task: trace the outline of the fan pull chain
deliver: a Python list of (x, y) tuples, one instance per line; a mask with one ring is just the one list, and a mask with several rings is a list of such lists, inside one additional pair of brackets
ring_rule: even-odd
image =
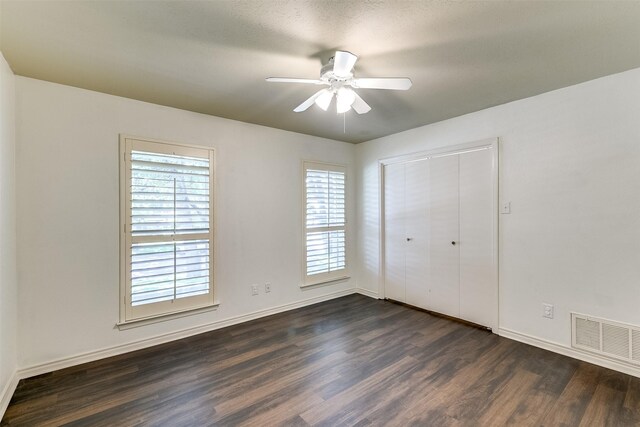
[(343, 113), (343, 133), (346, 134), (346, 113), (347, 112)]

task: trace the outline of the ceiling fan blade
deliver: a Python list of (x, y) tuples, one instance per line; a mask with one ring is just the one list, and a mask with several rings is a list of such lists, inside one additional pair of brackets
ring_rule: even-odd
[(351, 106), (358, 114), (364, 114), (370, 111), (371, 107), (355, 92), (354, 91), (355, 96), (355, 100)]
[(297, 112), (302, 112), (306, 110), (312, 105), (313, 105), (316, 99), (327, 91), (329, 89), (322, 89), (314, 94), (297, 107), (292, 111)]
[(358, 58), (357, 56), (349, 52), (343, 51), (336, 51), (334, 58), (334, 65), (333, 72), (335, 76), (340, 77), (348, 77), (352, 74), (351, 72)]
[(353, 79), (352, 86), (356, 88), (371, 89), (403, 90), (408, 90), (412, 85), (412, 81), (408, 78), (357, 78)]
[(286, 83), (294, 83), (315, 84), (319, 85), (322, 84), (328, 84), (325, 82), (320, 80), (312, 79), (287, 78), (275, 77), (269, 77), (265, 79), (267, 82)]

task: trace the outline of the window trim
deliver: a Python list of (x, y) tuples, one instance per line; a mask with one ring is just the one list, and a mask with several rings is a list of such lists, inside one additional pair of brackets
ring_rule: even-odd
[[(149, 138), (119, 134), (119, 190), (120, 204), (119, 241), (120, 286), (119, 301), (119, 320), (116, 324), (120, 330), (129, 329), (122, 326), (132, 324), (143, 325), (199, 313), (218, 306), (216, 282), (215, 278), (217, 253), (216, 248), (216, 204), (215, 191), (217, 184), (216, 176), (215, 149), (211, 147), (180, 143)], [(186, 298), (177, 304), (173, 303), (175, 309), (144, 315), (132, 316), (131, 305), (127, 304), (127, 297), (129, 289), (127, 262), (129, 238), (132, 236), (128, 233), (129, 225), (127, 221), (130, 205), (127, 195), (127, 186), (130, 181), (130, 171), (128, 170), (127, 153), (131, 151), (131, 146), (134, 142), (140, 146), (148, 146), (155, 152), (170, 154), (174, 152), (173, 148), (185, 153), (192, 151), (207, 151), (209, 155), (210, 178), (209, 185), (210, 207), (209, 241), (210, 259), (209, 273), (210, 291), (205, 298), (199, 298), (197, 304), (187, 304), (188, 298), (198, 298), (199, 296)]]
[[(349, 231), (348, 218), (350, 209), (347, 195), (348, 193), (348, 168), (346, 164), (342, 164), (318, 161), (306, 160), (302, 160), (302, 178), (301, 180), (302, 186), (302, 282), (299, 288), (304, 288), (327, 284), (332, 284), (344, 281), (350, 279), (349, 270)], [(324, 170), (344, 173), (345, 209), (345, 221), (344, 225), (345, 239), (345, 268), (336, 271), (309, 276), (306, 274), (307, 268), (307, 249), (306, 204), (307, 198), (306, 175), (307, 169)]]

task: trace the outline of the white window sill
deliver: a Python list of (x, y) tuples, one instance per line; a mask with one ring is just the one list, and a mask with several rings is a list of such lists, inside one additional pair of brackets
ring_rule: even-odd
[(175, 319), (207, 312), (216, 310), (219, 306), (219, 302), (217, 302), (212, 305), (207, 306), (173, 313), (165, 314), (149, 317), (121, 322), (116, 323), (116, 327), (120, 330), (126, 330), (139, 327)]
[(325, 285), (334, 284), (339, 282), (343, 282), (350, 279), (352, 277), (348, 276), (342, 276), (334, 278), (328, 279), (327, 279), (316, 282), (301, 284), (300, 287), (302, 289), (320, 286)]

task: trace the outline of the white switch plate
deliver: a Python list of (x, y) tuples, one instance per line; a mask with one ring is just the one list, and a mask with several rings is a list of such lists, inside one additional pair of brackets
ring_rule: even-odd
[(258, 285), (253, 285), (251, 286), (252, 296), (255, 296), (259, 294)]
[(542, 315), (543, 317), (553, 319), (554, 315), (554, 308), (552, 304), (543, 303), (543, 313)]
[(510, 202), (503, 202), (501, 206), (501, 214), (510, 214), (511, 212), (511, 206)]
[(270, 293), (271, 289), (271, 283), (265, 283), (265, 293)]

